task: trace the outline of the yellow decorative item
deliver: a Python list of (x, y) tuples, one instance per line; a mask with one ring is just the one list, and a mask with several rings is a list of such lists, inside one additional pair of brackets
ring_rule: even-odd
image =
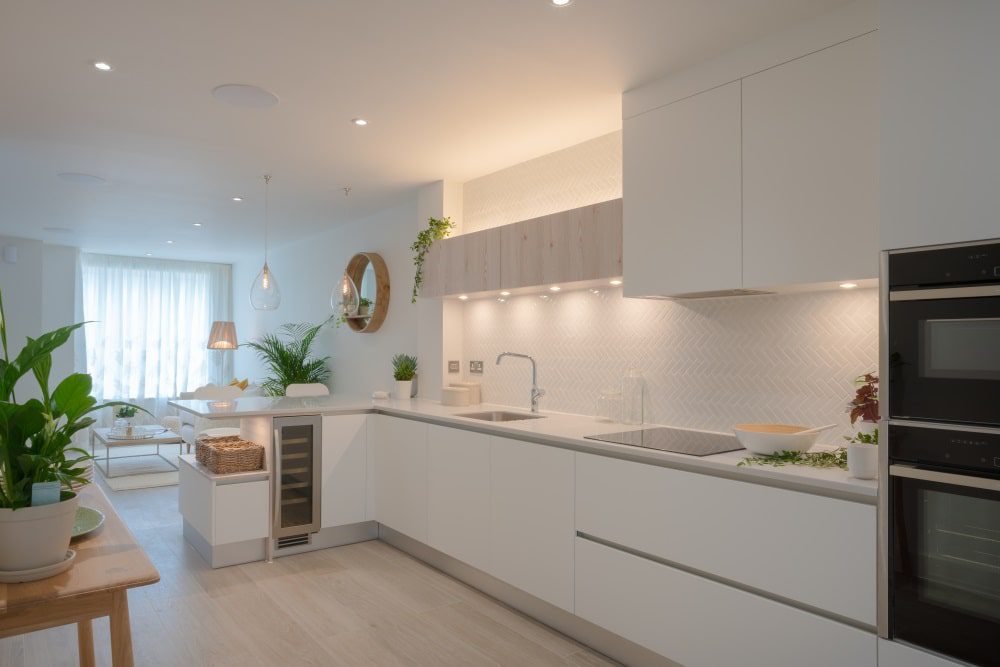
[(229, 386), (236, 386), (245, 391), (249, 383), (248, 378), (241, 380), (235, 377), (229, 384)]

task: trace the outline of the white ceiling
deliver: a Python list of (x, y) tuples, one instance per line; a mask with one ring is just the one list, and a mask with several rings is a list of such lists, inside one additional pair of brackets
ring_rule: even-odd
[[(0, 0), (0, 232), (109, 252), (230, 261), (259, 250), (262, 236), (262, 173), (271, 172), (272, 223), (277, 241), (311, 234), (404, 200), (420, 184), (443, 178), (464, 181), (620, 128), (620, 92), (845, 3), (841, 0), (577, 0), (567, 8), (553, 8), (548, 0), (105, 0)], [(225, 106), (210, 95), (212, 88), (223, 83), (253, 83), (279, 96), (280, 104), (263, 110)], [(83, 172), (107, 178), (105, 185), (85, 185), (57, 179), (58, 172)], [(106, 60), (116, 68), (105, 74), (91, 67), (94, 60)], [(349, 121), (361, 115), (371, 126), (357, 129)], [(43, 227), (69, 228), (72, 232), (46, 232)], [(229, 199), (238, 193), (248, 198), (239, 205)]]

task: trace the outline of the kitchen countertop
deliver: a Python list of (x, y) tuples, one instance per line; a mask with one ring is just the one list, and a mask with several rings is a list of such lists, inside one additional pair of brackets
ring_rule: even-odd
[[(331, 415), (372, 412), (407, 418), (494, 435), (519, 439), (596, 454), (822, 495), (871, 504), (877, 501), (877, 483), (873, 480), (859, 480), (850, 477), (846, 471), (798, 466), (737, 466), (750, 453), (744, 450), (700, 457), (584, 439), (588, 435), (611, 433), (661, 426), (657, 424), (635, 426), (597, 421), (594, 417), (554, 412), (540, 412), (546, 418), (507, 422), (488, 422), (462, 417), (463, 413), (503, 410), (528, 413), (524, 408), (487, 404), (460, 407), (444, 406), (438, 402), (422, 399), (404, 401), (338, 395), (322, 397), (297, 398), (279, 397), (249, 397), (226, 401), (182, 400), (170, 401), (170, 405), (204, 418), (231, 418), (287, 416), (311, 414)], [(820, 443), (814, 448), (832, 448)]]

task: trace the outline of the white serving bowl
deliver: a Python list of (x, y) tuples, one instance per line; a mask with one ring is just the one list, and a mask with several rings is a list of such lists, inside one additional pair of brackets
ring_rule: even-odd
[(804, 426), (781, 424), (747, 423), (734, 425), (733, 429), (737, 439), (742, 446), (753, 453), (767, 455), (774, 454), (782, 451), (805, 452), (815, 443), (822, 431), (803, 434), (799, 433), (811, 428)]

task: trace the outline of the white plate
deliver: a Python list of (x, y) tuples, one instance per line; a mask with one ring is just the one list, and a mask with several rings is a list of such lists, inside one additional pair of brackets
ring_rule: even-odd
[(34, 581), (50, 577), (65, 571), (71, 567), (75, 559), (76, 553), (72, 548), (66, 551), (66, 558), (60, 562), (42, 567), (27, 570), (15, 571), (0, 571), (0, 583), (18, 583)]

